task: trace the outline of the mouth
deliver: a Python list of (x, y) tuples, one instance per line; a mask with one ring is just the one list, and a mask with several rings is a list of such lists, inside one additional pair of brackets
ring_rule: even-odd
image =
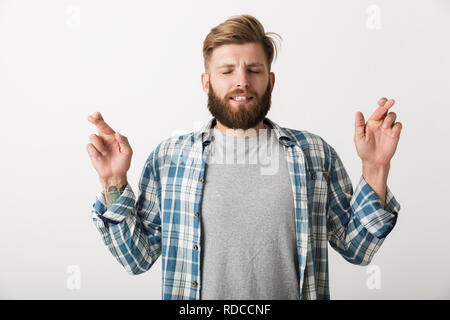
[(238, 96), (230, 97), (230, 100), (237, 104), (243, 104), (251, 102), (253, 100), (253, 96), (246, 96), (240, 95)]

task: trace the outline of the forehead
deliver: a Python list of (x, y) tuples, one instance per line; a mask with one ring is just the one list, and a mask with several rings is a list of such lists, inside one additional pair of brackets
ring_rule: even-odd
[(212, 52), (210, 63), (212, 67), (218, 67), (224, 64), (234, 64), (238, 65), (242, 63), (246, 64), (261, 63), (265, 65), (267, 64), (265, 53), (263, 47), (261, 43), (247, 43), (243, 44), (226, 44), (215, 48)]

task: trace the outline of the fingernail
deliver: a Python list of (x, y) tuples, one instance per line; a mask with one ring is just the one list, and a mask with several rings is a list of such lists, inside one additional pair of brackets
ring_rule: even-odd
[(385, 122), (383, 125), (383, 128), (388, 128), (388, 123)]
[(394, 132), (391, 133), (392, 138), (393, 137), (397, 137), (398, 135), (398, 133), (394, 131)]

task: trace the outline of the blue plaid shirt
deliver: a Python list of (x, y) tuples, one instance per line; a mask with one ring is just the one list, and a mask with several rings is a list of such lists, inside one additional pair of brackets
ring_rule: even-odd
[[(205, 152), (210, 148), (211, 129), (216, 123), (214, 117), (198, 131), (164, 140), (150, 154), (145, 164), (139, 183), (138, 199), (128, 184), (121, 196), (106, 210), (103, 191), (98, 194), (92, 210), (92, 218), (102, 237), (104, 243), (113, 255), (130, 274), (139, 274), (148, 271), (161, 254), (162, 258), (162, 299), (200, 299), (201, 275), (200, 264), (201, 250), (200, 242), (201, 232), (201, 204), (206, 162)], [(400, 206), (387, 186), (385, 209), (379, 199), (362, 175), (354, 193), (351, 181), (336, 151), (319, 136), (305, 131), (282, 128), (266, 117), (263, 122), (274, 130), (277, 138), (284, 148), (293, 192), (300, 281), (300, 298), (305, 299), (330, 299), (328, 275), (328, 243), (350, 263), (361, 265), (368, 265), (386, 237), (395, 225)]]

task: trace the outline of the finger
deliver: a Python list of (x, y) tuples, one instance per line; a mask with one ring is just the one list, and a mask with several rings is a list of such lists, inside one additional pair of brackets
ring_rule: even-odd
[(387, 116), (385, 118), (383, 122), (383, 127), (384, 129), (389, 128), (391, 128), (393, 123), (395, 122), (396, 118), (396, 113), (394, 112), (389, 112)]
[(355, 136), (359, 137), (361, 138), (365, 136), (365, 122), (364, 115), (360, 112), (359, 111), (355, 113)]
[(390, 99), (382, 106), (378, 107), (369, 119), (369, 120), (373, 120), (377, 121), (382, 120), (385, 116), (388, 110), (395, 104), (395, 100), (391, 99)]
[(402, 124), (401, 122), (397, 122), (397, 124), (396, 122), (392, 128), (392, 132), (391, 135), (394, 139), (395, 138), (399, 137), (402, 130)]
[(90, 158), (98, 160), (101, 156), (100, 152), (97, 150), (93, 144), (89, 143), (88, 145), (87, 143), (86, 149)]
[(107, 135), (114, 134), (115, 132), (104, 120), (100, 112), (95, 112), (95, 113), (89, 116), (88, 115), (88, 120), (96, 126), (99, 134), (103, 134)]
[(103, 155), (106, 150), (106, 147), (103, 141), (100, 137), (95, 134), (91, 134), (89, 138), (90, 143)]
[(387, 102), (387, 98), (385, 97), (383, 97), (379, 99), (378, 104), (380, 107), (385, 106), (383, 105)]
[(132, 154), (132, 150), (130, 145), (128, 141), (128, 138), (124, 136), (117, 132), (115, 134), (116, 140), (117, 140), (119, 144), (119, 148), (121, 153), (130, 154)]

